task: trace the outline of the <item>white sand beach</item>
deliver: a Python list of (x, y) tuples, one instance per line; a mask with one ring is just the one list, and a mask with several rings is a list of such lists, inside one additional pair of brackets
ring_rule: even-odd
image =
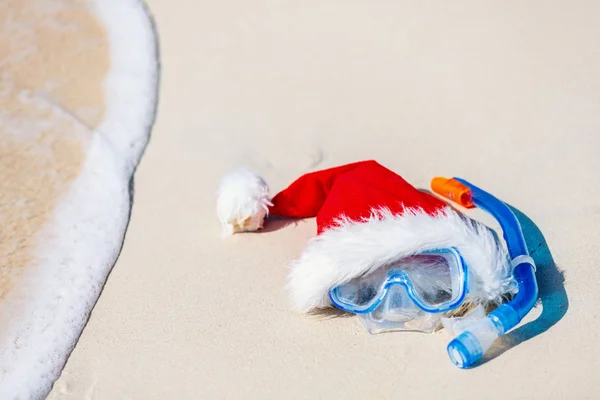
[[(600, 305), (596, 283), (600, 281), (600, 156), (600, 3), (595, 1), (533, 2), (299, 1), (262, 1), (148, 0), (160, 41), (161, 78), (157, 120), (147, 150), (135, 175), (133, 209), (123, 249), (87, 325), (49, 399), (303, 399), (320, 398), (367, 399), (594, 399), (600, 389)], [(276, 193), (304, 172), (372, 158), (424, 189), (433, 176), (458, 176), (475, 183), (519, 210), (527, 240), (536, 262), (541, 301), (519, 328), (502, 338), (483, 364), (467, 371), (456, 368), (446, 355), (447, 334), (394, 333), (370, 336), (355, 317), (302, 315), (292, 311), (284, 288), (289, 265), (316, 231), (313, 219), (282, 227), (271, 225), (259, 234), (242, 234), (223, 240), (215, 211), (215, 192), (220, 178), (233, 167), (245, 164), (263, 175)]]

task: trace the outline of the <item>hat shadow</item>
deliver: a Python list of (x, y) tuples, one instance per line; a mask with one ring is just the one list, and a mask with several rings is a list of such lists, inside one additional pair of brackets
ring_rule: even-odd
[(564, 272), (556, 266), (547, 243), (541, 231), (535, 223), (521, 211), (512, 206), (508, 205), (520, 222), (528, 249), (537, 266), (536, 275), (539, 290), (537, 306), (542, 305), (542, 312), (536, 319), (521, 326), (500, 337), (483, 357), (473, 367), (482, 365), (501, 355), (518, 345), (533, 338), (538, 335), (545, 332), (561, 320), (567, 312), (569, 307), (569, 302), (565, 286)]
[(296, 226), (300, 220), (295, 218), (283, 217), (279, 216), (269, 215), (267, 218), (263, 227), (260, 231), (262, 233), (268, 233), (276, 231), (284, 228), (290, 225)]

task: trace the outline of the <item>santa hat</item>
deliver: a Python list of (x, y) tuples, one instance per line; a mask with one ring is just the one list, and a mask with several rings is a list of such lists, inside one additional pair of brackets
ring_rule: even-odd
[(303, 312), (331, 306), (328, 295), (331, 288), (391, 263), (401, 258), (427, 250), (451, 247), (458, 249), (469, 268), (467, 301), (473, 304), (499, 304), (514, 287), (506, 251), (492, 231), (480, 223), (465, 217), (434, 196), (416, 189), (398, 175), (374, 161), (365, 161), (305, 174), (271, 199), (267, 182), (248, 169), (239, 169), (224, 177), (220, 186), (218, 200), (218, 213), (225, 235), (262, 228), (265, 217), (269, 214), (283, 217), (296, 218), (316, 217), (318, 235), (311, 239), (298, 259), (292, 262), (288, 285), (294, 307)]

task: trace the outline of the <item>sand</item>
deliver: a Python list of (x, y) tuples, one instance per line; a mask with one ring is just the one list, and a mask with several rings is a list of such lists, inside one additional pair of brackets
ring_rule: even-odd
[[(600, 186), (598, 181), (600, 137), (600, 4), (594, 1), (554, 2), (441, 2), (253, 1), (185, 1), (149, 0), (160, 34), (162, 77), (159, 112), (151, 143), (135, 178), (135, 201), (124, 248), (89, 322), (52, 393), (50, 399), (179, 398), (341, 398), (584, 399), (597, 397), (600, 357), (597, 284), (599, 280)], [(538, 265), (541, 302), (522, 327), (510, 334), (493, 350), (494, 357), (473, 370), (459, 370), (450, 363), (444, 350), (449, 336), (402, 333), (370, 336), (354, 317), (315, 317), (291, 313), (284, 286), (288, 262), (298, 255), (316, 225), (310, 220), (257, 234), (238, 235), (223, 242), (214, 208), (214, 192), (220, 176), (241, 163), (260, 171), (277, 191), (306, 171), (373, 157), (421, 188), (435, 175), (464, 177), (521, 210), (530, 247)]]

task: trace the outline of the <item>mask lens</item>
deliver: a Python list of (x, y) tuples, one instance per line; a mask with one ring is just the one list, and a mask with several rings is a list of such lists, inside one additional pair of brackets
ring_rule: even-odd
[(431, 306), (437, 306), (451, 301), (460, 295), (458, 280), (463, 278), (456, 263), (456, 261), (444, 254), (421, 254), (408, 257), (399, 261), (398, 265), (393, 267), (405, 271), (409, 278), (416, 295), (424, 304)]
[(336, 302), (340, 302), (347, 305), (350, 305), (359, 309), (366, 309), (377, 300), (379, 295), (383, 289), (385, 282), (387, 271), (385, 270), (378, 270), (368, 275), (351, 281), (343, 285), (338, 286), (334, 291)]
[(436, 312), (460, 300), (465, 290), (465, 276), (460, 255), (453, 249), (442, 249), (405, 257), (385, 267), (380, 268), (369, 274), (352, 280), (333, 289), (330, 294), (332, 302), (338, 307), (350, 312), (363, 313), (373, 311), (390, 293), (393, 287), (399, 285), (406, 287), (409, 298), (392, 296), (385, 301), (402, 302), (394, 307), (388, 303), (388, 309), (397, 308), (407, 309), (407, 300), (411, 300), (424, 310), (431, 312)]

